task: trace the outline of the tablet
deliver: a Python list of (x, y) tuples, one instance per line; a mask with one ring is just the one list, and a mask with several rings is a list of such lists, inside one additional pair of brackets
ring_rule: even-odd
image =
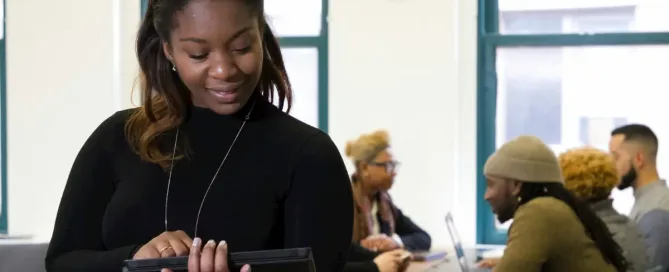
[[(240, 270), (243, 265), (247, 264), (251, 265), (253, 272), (316, 272), (311, 249), (309, 248), (295, 248), (291, 249), (286, 249), (229, 253), (229, 263), (230, 271), (235, 272)], [(176, 257), (149, 259), (133, 260), (125, 260), (123, 272), (159, 272), (164, 268), (168, 268), (175, 272), (187, 272), (188, 255), (180, 257)]]
[(445, 258), (447, 254), (446, 252), (438, 252), (440, 251), (432, 252), (421, 251), (419, 252), (413, 252), (413, 261), (420, 262), (429, 262), (437, 260), (440, 260)]

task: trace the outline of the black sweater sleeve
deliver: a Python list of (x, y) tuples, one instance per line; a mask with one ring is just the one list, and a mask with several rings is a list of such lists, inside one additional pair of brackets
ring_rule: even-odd
[(373, 261), (379, 254), (375, 252), (370, 251), (356, 243), (352, 243), (349, 257), (349, 261), (346, 265), (344, 271), (347, 272), (379, 272), (378, 268)]
[(352, 238), (353, 214), (353, 203), (351, 186), (345, 166), (338, 150), (332, 141), (326, 134), (319, 132), (308, 140), (297, 159), (293, 173), (291, 186), (284, 204), (284, 217), (285, 231), (284, 238), (286, 247), (312, 247), (317, 271), (322, 272), (338, 272), (343, 270), (349, 254)]
[(372, 261), (360, 261), (358, 262), (348, 262), (345, 267), (344, 271), (347, 272), (378, 272), (379, 270), (375, 263)]
[(62, 196), (56, 219), (53, 233), (46, 257), (46, 270), (50, 272), (107, 271), (117, 272), (125, 259), (129, 258), (138, 245), (133, 245), (112, 249), (105, 248), (102, 241), (102, 219), (106, 208), (114, 192), (114, 174), (112, 168), (112, 160), (110, 154), (111, 146), (114, 141), (116, 123), (122, 123), (119, 112), (102, 123), (93, 133), (82, 147), (74, 162)]
[(431, 246), (431, 238), (428, 233), (417, 225), (408, 217), (403, 214), (401, 210), (395, 207), (395, 226), (397, 235), (399, 235), (405, 248), (410, 251), (428, 251)]
[(365, 248), (358, 243), (352, 243), (351, 245), (351, 249), (348, 261), (373, 261), (379, 254), (379, 253), (371, 251)]

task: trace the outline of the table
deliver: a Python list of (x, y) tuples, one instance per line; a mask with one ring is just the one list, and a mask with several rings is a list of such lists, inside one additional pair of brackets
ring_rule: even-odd
[(414, 272), (433, 271), (427, 269), (440, 264), (439, 271), (460, 271), (459, 265), (455, 262), (447, 258), (447, 259), (436, 260), (428, 262), (413, 262), (410, 264), (405, 272)]
[[(405, 272), (441, 271), (454, 271), (458, 272), (461, 271), (460, 265), (456, 259), (454, 259), (455, 253), (451, 250), (434, 250), (437, 251), (446, 252), (447, 256), (443, 259), (436, 260), (428, 262), (412, 262)], [(475, 263), (479, 254), (484, 255), (482, 257), (489, 258), (500, 257), (503, 253), (503, 247), (477, 247), (475, 248), (465, 248), (464, 252), (468, 262), (472, 265)], [(430, 268), (439, 264), (439, 268), (435, 270), (429, 269)], [(479, 252), (482, 249), (486, 251)]]
[(432, 264), (436, 262), (437, 261), (432, 261), (434, 262), (412, 262), (409, 266), (405, 272), (420, 272), (425, 270), (431, 266)]

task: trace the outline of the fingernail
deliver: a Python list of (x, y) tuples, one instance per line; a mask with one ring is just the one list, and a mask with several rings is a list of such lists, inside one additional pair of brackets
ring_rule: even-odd
[(211, 247), (215, 247), (216, 244), (214, 240), (209, 240), (206, 245), (206, 246)]
[(201, 243), (201, 239), (196, 237), (193, 241), (192, 246), (193, 247), (199, 247)]
[(227, 249), (227, 244), (225, 240), (221, 240), (219, 243), (218, 247), (220, 248)]
[(250, 265), (247, 264), (243, 266), (241, 270), (241, 272), (251, 272), (251, 268)]

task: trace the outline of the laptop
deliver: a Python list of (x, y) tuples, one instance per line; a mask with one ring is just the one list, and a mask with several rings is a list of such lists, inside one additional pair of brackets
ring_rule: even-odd
[(482, 268), (476, 267), (475, 263), (468, 260), (465, 254), (459, 235), (455, 226), (452, 214), (449, 212), (446, 216), (445, 221), (455, 250), (455, 254), (460, 267), (462, 272), (480, 272), (493, 271), (487, 268)]

